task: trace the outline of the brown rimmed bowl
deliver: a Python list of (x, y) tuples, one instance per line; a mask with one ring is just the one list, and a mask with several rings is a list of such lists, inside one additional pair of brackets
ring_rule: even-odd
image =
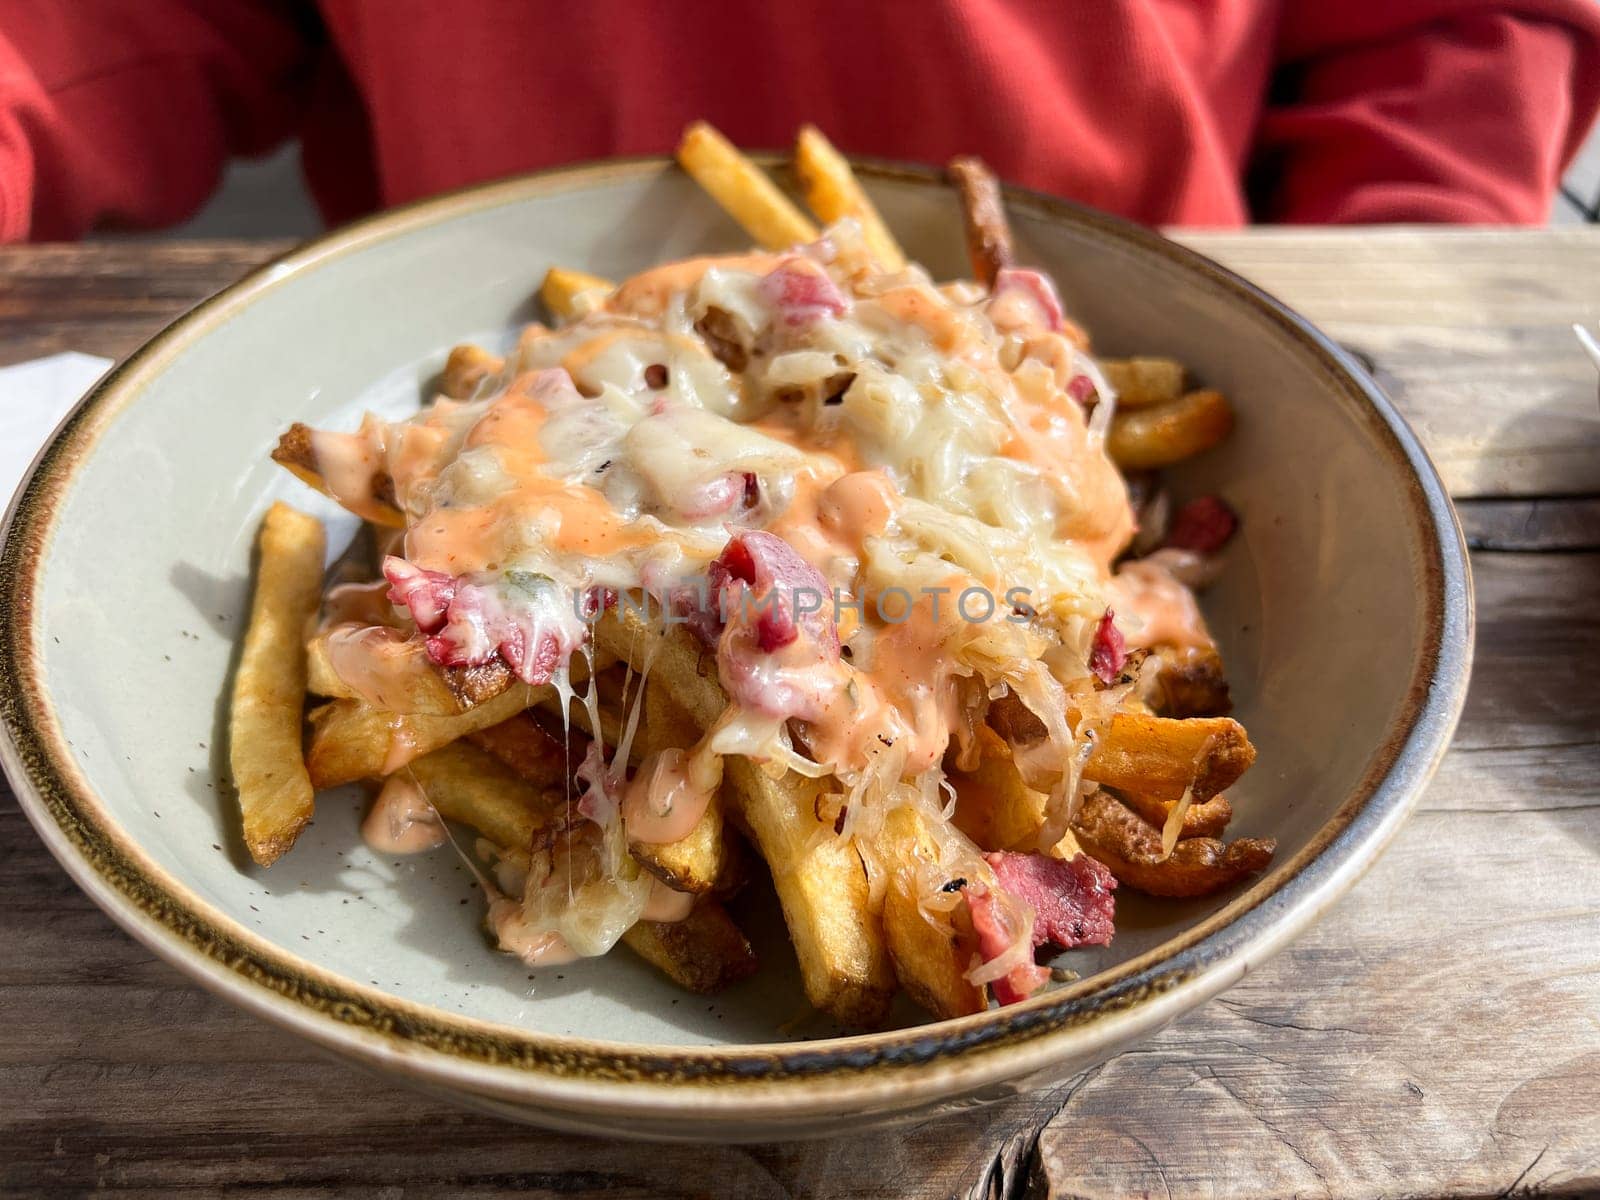
[[(330, 234), (261, 268), (172, 324), (107, 376), (58, 429), (11, 506), (0, 551), (0, 757), (37, 832), (84, 890), (130, 933), (208, 989), (355, 1062), (513, 1118), (584, 1132), (711, 1141), (805, 1136), (911, 1118), (1060, 1079), (1106, 1058), (1221, 991), (1308, 925), (1362, 875), (1405, 817), (1444, 752), (1466, 692), (1473, 610), (1467, 557), (1447, 495), (1417, 439), (1370, 379), (1322, 333), (1246, 281), (1149, 231), (1036, 193), (1008, 194), (1022, 256), (1053, 271), (1070, 308), (1105, 352), (1171, 354), (1235, 400), (1240, 427), (1229, 443), (1173, 475), (1178, 497), (1220, 490), (1245, 517), (1205, 607), (1229, 660), (1235, 696), (1261, 758), (1234, 796), (1237, 834), (1277, 837), (1278, 859), (1252, 885), (1197, 903), (1143, 901), (1124, 890), (1115, 945), (1062, 957), (1081, 977), (1007, 1010), (844, 1037), (810, 1020), (771, 912), (753, 914), (768, 960), (761, 976), (710, 1003), (680, 994), (626, 955), (537, 973), (485, 948), (471, 876), (448, 849), (414, 860), (382, 860), (360, 845), (355, 797), (330, 793), (296, 850), (268, 872), (243, 858), (227, 779), (223, 698), (246, 605), (252, 530), (274, 497), (331, 518), (336, 547), (348, 523), (266, 460), (287, 423), (353, 424), (360, 409), (408, 412), (454, 341), (498, 339), (537, 314), (528, 297), (547, 267), (560, 262), (617, 278), (666, 258), (742, 246), (743, 235), (668, 162), (653, 160), (584, 165), (486, 185), (398, 209)], [(941, 278), (965, 273), (955, 201), (931, 171), (863, 163), (859, 173), (910, 252)]]

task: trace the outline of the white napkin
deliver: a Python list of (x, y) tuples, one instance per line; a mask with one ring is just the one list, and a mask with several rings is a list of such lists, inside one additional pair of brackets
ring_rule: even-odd
[(112, 365), (112, 360), (74, 352), (67, 352), (0, 369), (0, 497), (10, 497), (22, 480), (34, 458), (56, 427), (93, 383)]

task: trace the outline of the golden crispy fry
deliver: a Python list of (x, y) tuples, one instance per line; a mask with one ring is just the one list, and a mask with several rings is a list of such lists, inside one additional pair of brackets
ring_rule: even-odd
[(606, 612), (595, 625), (594, 637), (599, 647), (634, 665), (635, 671), (644, 671), (647, 663), (653, 677), (663, 678), (673, 698), (699, 729), (706, 729), (722, 714), (727, 702), (716, 673), (715, 657), (703, 650), (684, 626), (663, 627), (659, 621), (648, 620), (635, 604), (619, 604)]
[(896, 985), (879, 920), (869, 911), (867, 880), (856, 849), (829, 837), (818, 838), (817, 802), (827, 784), (793, 775), (774, 781), (746, 758), (735, 756), (725, 760), (725, 797), (729, 798), (770, 869), (811, 1004), (849, 1027), (874, 1027), (884, 1020)]
[(1118, 714), (1100, 734), (1083, 772), (1086, 779), (1162, 801), (1177, 801), (1192, 785), (1194, 802), (1199, 805), (1232, 785), (1254, 761), (1255, 751), (1242, 726), (1228, 717), (1177, 720), (1127, 712)]
[(719, 903), (702, 899), (682, 922), (638, 922), (622, 936), (625, 944), (685, 989), (702, 994), (713, 994), (755, 973), (759, 964), (750, 943)]
[(795, 166), (808, 206), (823, 224), (830, 224), (848, 216), (855, 219), (873, 256), (886, 271), (899, 271), (905, 267), (905, 256), (869, 198), (865, 195), (848, 162), (814, 125), (801, 126), (796, 143)]
[(819, 231), (783, 194), (769, 178), (714, 128), (700, 120), (687, 127), (677, 151), (678, 162), (696, 181), (763, 248), (778, 250), (817, 239)]
[(649, 753), (675, 747), (686, 749), (698, 741), (704, 729), (673, 696), (668, 683), (654, 678), (646, 684), (642, 717), (644, 742)]
[(1213, 838), (1189, 838), (1178, 841), (1170, 857), (1162, 858), (1162, 833), (1103, 791), (1086, 797), (1072, 828), (1084, 850), (1109, 868), (1119, 882), (1156, 896), (1193, 897), (1209, 894), (1266, 868), (1277, 845), (1272, 839), (1240, 839), (1227, 845)]
[[(647, 748), (692, 745), (727, 706), (712, 663), (682, 627), (664, 628), (650, 621), (633, 605), (619, 605), (604, 614), (594, 629), (598, 651), (632, 664), (635, 673), (649, 671), (643, 736), (635, 739), (632, 757), (637, 763)], [(643, 865), (679, 891), (702, 892), (711, 887), (724, 896), (742, 884), (746, 865), (728, 835), (719, 797), (690, 834), (677, 844), (635, 843), (632, 849)]]
[(721, 869), (709, 896), (725, 902), (739, 893), (749, 882), (751, 877), (753, 852), (743, 837), (727, 818), (726, 803), (719, 794), (719, 801), (724, 807), (723, 838), (721, 852)]
[(1186, 371), (1182, 364), (1170, 359), (1149, 357), (1135, 357), (1127, 359), (1104, 359), (1099, 364), (1108, 381), (1116, 391), (1119, 409), (1135, 409), (1176, 401), (1183, 393)]
[[(711, 891), (725, 872), (727, 854), (721, 798), (714, 796), (697, 823), (680, 841), (654, 844), (629, 838), (629, 848), (640, 864), (675, 890), (699, 894)], [(642, 743), (646, 753), (669, 748), (687, 749), (699, 740), (701, 730), (672, 697), (664, 681), (654, 676), (645, 688)]]
[(1070, 860), (1082, 852), (1082, 848), (1074, 834), (1069, 829), (1057, 843), (1046, 851), (1050, 856), (1061, 859)]
[(496, 697), (510, 687), (516, 678), (499, 659), (477, 666), (440, 668), (429, 659), (422, 638), (400, 641), (385, 639), (371, 651), (384, 657), (381, 670), (373, 672), (368, 686), (378, 689), (371, 697), (362, 695), (336, 672), (330, 650), (333, 636), (346, 636), (342, 631), (320, 631), (306, 645), (308, 669), (307, 691), (312, 695), (368, 701), (385, 710), (403, 714), (456, 715)]
[[(271, 458), (311, 487), (332, 499), (337, 499), (327, 485), (318, 466), (312, 439), (313, 431), (303, 423), (295, 422), (280, 438), (278, 446), (271, 453)], [(357, 514), (386, 527), (403, 528), (405, 521), (395, 504), (393, 484), (387, 473), (381, 471), (373, 476), (371, 488), (374, 499), (371, 510)]]
[[(623, 732), (623, 715), (618, 706), (606, 696), (619, 694), (603, 686), (596, 707), (599, 714), (599, 729), (597, 735), (589, 707), (580, 696), (573, 696), (567, 715), (568, 727), (591, 739), (598, 736), (604, 746), (613, 747), (620, 745)], [(562, 727), (562, 699), (558, 693), (550, 692), (541, 695), (535, 702), (539, 717), (552, 732)]]
[(1233, 706), (1220, 654), (1213, 648), (1182, 648), (1158, 645), (1154, 650), (1161, 663), (1152, 700), (1154, 707), (1163, 715), (1177, 718), (1226, 715)]
[(319, 607), (326, 537), (320, 521), (276, 502), (263, 518), (258, 541), (260, 558), (250, 617), (232, 693), (230, 717), (230, 765), (239, 800), (246, 844), (255, 862), (268, 867), (288, 850), (313, 814), (313, 789), (302, 754), (302, 707), (306, 681), (304, 631)]
[(558, 783), (554, 789), (536, 788), (486, 751), (458, 740), (412, 761), (407, 768), (431, 805), (442, 817), (469, 825), (500, 846), (527, 850), (538, 831), (549, 826), (565, 799)]
[(527, 712), (520, 712), (504, 721), (466, 735), (469, 742), (492, 755), (524, 780), (541, 787), (563, 787), (582, 757), (582, 746), (563, 745), (559, 738), (548, 732)]
[[(1096, 732), (1096, 744), (1084, 768), (1085, 779), (1164, 801), (1177, 801), (1192, 784), (1194, 803), (1202, 803), (1233, 784), (1254, 761), (1255, 751), (1241, 725), (1228, 717), (1175, 719), (1134, 711), (1119, 712), (1108, 726)], [(998, 699), (989, 707), (988, 724), (1007, 744), (1025, 746), (1044, 736), (1044, 725), (1012, 694)]]
[(354, 698), (356, 694), (334, 670), (329, 657), (326, 636), (320, 635), (311, 638), (305, 645), (307, 669), (306, 694), (328, 698)]
[(949, 777), (957, 792), (957, 804), (953, 820), (960, 830), (985, 850), (1032, 850), (1044, 823), (1048, 795), (1028, 787), (1022, 780), (1013, 760), (1011, 750), (993, 729), (984, 726), (979, 728), (980, 760), (978, 766), (970, 772), (950, 770)]
[[(750, 832), (773, 874), (811, 1001), (847, 1024), (876, 1024), (888, 999), (884, 985), (889, 961), (866, 911), (866, 879), (856, 852), (827, 843), (814, 851), (807, 847), (816, 827), (816, 799), (823, 786), (794, 776), (775, 784), (744, 758), (723, 759), (723, 805), (734, 805), (724, 816), (738, 816)], [(700, 730), (708, 730), (729, 704), (717, 677), (717, 665), (683, 626), (665, 627), (648, 619), (633, 605), (617, 605), (594, 625), (597, 645), (650, 675)], [(725, 834), (719, 894), (741, 881), (744, 858)], [(829, 894), (830, 877), (838, 878), (837, 894)]]
[(964, 972), (977, 946), (965, 905), (958, 905), (951, 913), (957, 929), (949, 934), (923, 916), (915, 898), (899, 887), (891, 886), (884, 898), (883, 923), (898, 981), (914, 1002), (941, 1019), (972, 1014), (984, 1010), (987, 1002), (985, 989), (966, 980)]
[(1154, 469), (1173, 465), (1218, 445), (1231, 433), (1234, 422), (1231, 406), (1222, 394), (1213, 390), (1203, 389), (1188, 393), (1176, 400), (1148, 408), (1116, 413), (1107, 440), (1107, 448), (1113, 460), (1123, 469)]
[(313, 432), (310, 427), (300, 422), (295, 422), (280, 436), (278, 444), (271, 453), (271, 458), (317, 490), (324, 491), (324, 485), (317, 467), (316, 457), (311, 438)]
[(463, 400), (471, 398), (485, 378), (498, 372), (504, 367), (504, 360), (473, 344), (461, 344), (452, 348), (441, 376), (441, 390), (446, 397)]
[[(1191, 804), (1184, 813), (1179, 838), (1220, 837), (1232, 819), (1233, 813), (1231, 802), (1222, 794), (1201, 803)], [(1163, 829), (1177, 802), (1157, 800), (1137, 793), (1129, 792), (1122, 795), (1123, 802), (1143, 819), (1159, 830)]]
[(558, 266), (549, 269), (541, 285), (539, 295), (547, 311), (559, 320), (570, 321), (585, 315), (606, 298), (616, 287), (612, 281), (587, 273)]
[(384, 776), (419, 757), (470, 733), (502, 722), (536, 701), (548, 688), (517, 684), (493, 699), (457, 715), (395, 714), (356, 700), (342, 699), (329, 702), (311, 711), (312, 735), (307, 761), (312, 783), (320, 790), (360, 780)]
[[(1045, 736), (1047, 731), (1042, 721), (1032, 713), (1014, 692), (1008, 692), (992, 701), (987, 714), (987, 724), (1008, 746), (1026, 746)], [(997, 752), (990, 740), (982, 739), (983, 755), (991, 756)]]
[(998, 271), (1012, 264), (1014, 256), (1012, 237), (997, 178), (982, 160), (974, 157), (958, 157), (947, 163), (947, 174), (957, 190), (962, 212), (969, 259), (976, 279), (986, 287), (992, 287)]
[(457, 711), (464, 712), (497, 697), (516, 684), (516, 677), (505, 663), (497, 657), (481, 664), (461, 667), (435, 668), (436, 673), (454, 699)]
[(903, 805), (885, 815), (877, 849), (885, 861), (894, 864), (884, 895), (882, 919), (885, 937), (898, 982), (915, 1002), (942, 1019), (979, 1012), (987, 1005), (984, 989), (963, 977), (977, 950), (976, 941), (964, 903), (953, 908), (951, 929), (929, 920), (919, 907), (916, 875), (918, 859), (936, 860), (934, 845), (919, 813)]

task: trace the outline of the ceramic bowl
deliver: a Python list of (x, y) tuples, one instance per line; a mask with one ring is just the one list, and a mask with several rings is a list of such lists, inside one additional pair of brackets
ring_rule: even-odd
[[(1240, 426), (1227, 445), (1175, 473), (1178, 496), (1220, 490), (1245, 518), (1206, 603), (1260, 760), (1234, 795), (1238, 834), (1277, 837), (1275, 864), (1249, 887), (1198, 903), (1148, 902), (1124, 891), (1114, 945), (1064, 958), (1082, 977), (1019, 1005), (951, 1021), (842, 1037), (810, 1020), (780, 933), (770, 933), (763, 975), (712, 1002), (678, 993), (627, 955), (536, 973), (485, 947), (471, 878), (448, 849), (415, 859), (382, 859), (361, 846), (355, 797), (330, 793), (295, 851), (268, 872), (244, 859), (226, 778), (224, 699), (246, 604), (252, 535), (264, 507), (281, 497), (331, 518), (335, 548), (350, 524), (267, 460), (276, 435), (292, 421), (352, 426), (361, 409), (406, 413), (455, 341), (498, 339), (537, 314), (529, 295), (547, 267), (560, 262), (617, 278), (661, 260), (744, 245), (742, 234), (669, 163), (633, 160), (547, 172), (437, 198), (342, 229), (260, 269), (170, 326), (104, 379), (54, 436), (10, 510), (0, 567), (0, 756), (37, 831), (86, 892), (134, 936), (200, 983), (258, 1015), (360, 1063), (520, 1120), (607, 1134), (719, 1140), (803, 1136), (911, 1117), (1046, 1082), (1094, 1064), (1219, 992), (1309, 924), (1363, 872), (1403, 819), (1448, 743), (1468, 678), (1471, 614), (1469, 570), (1450, 504), (1422, 448), (1373, 383), (1322, 334), (1244, 281), (1153, 233), (1041, 195), (1009, 194), (1022, 259), (1046, 266), (1103, 352), (1171, 354), (1235, 400)], [(955, 199), (928, 171), (863, 164), (862, 178), (910, 252), (941, 278), (966, 274)]]

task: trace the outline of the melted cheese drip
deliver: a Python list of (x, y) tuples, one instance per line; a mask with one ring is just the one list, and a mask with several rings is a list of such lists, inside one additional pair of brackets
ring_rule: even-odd
[(579, 956), (567, 943), (559, 932), (535, 929), (527, 920), (521, 903), (509, 897), (500, 896), (491, 900), (487, 917), (489, 927), (502, 951), (513, 955), (529, 966), (556, 966), (574, 962)]
[(377, 853), (385, 855), (406, 855), (424, 852), (442, 845), (447, 839), (445, 828), (420, 786), (407, 775), (394, 775), (386, 780), (362, 824), (362, 836), (367, 845)]

